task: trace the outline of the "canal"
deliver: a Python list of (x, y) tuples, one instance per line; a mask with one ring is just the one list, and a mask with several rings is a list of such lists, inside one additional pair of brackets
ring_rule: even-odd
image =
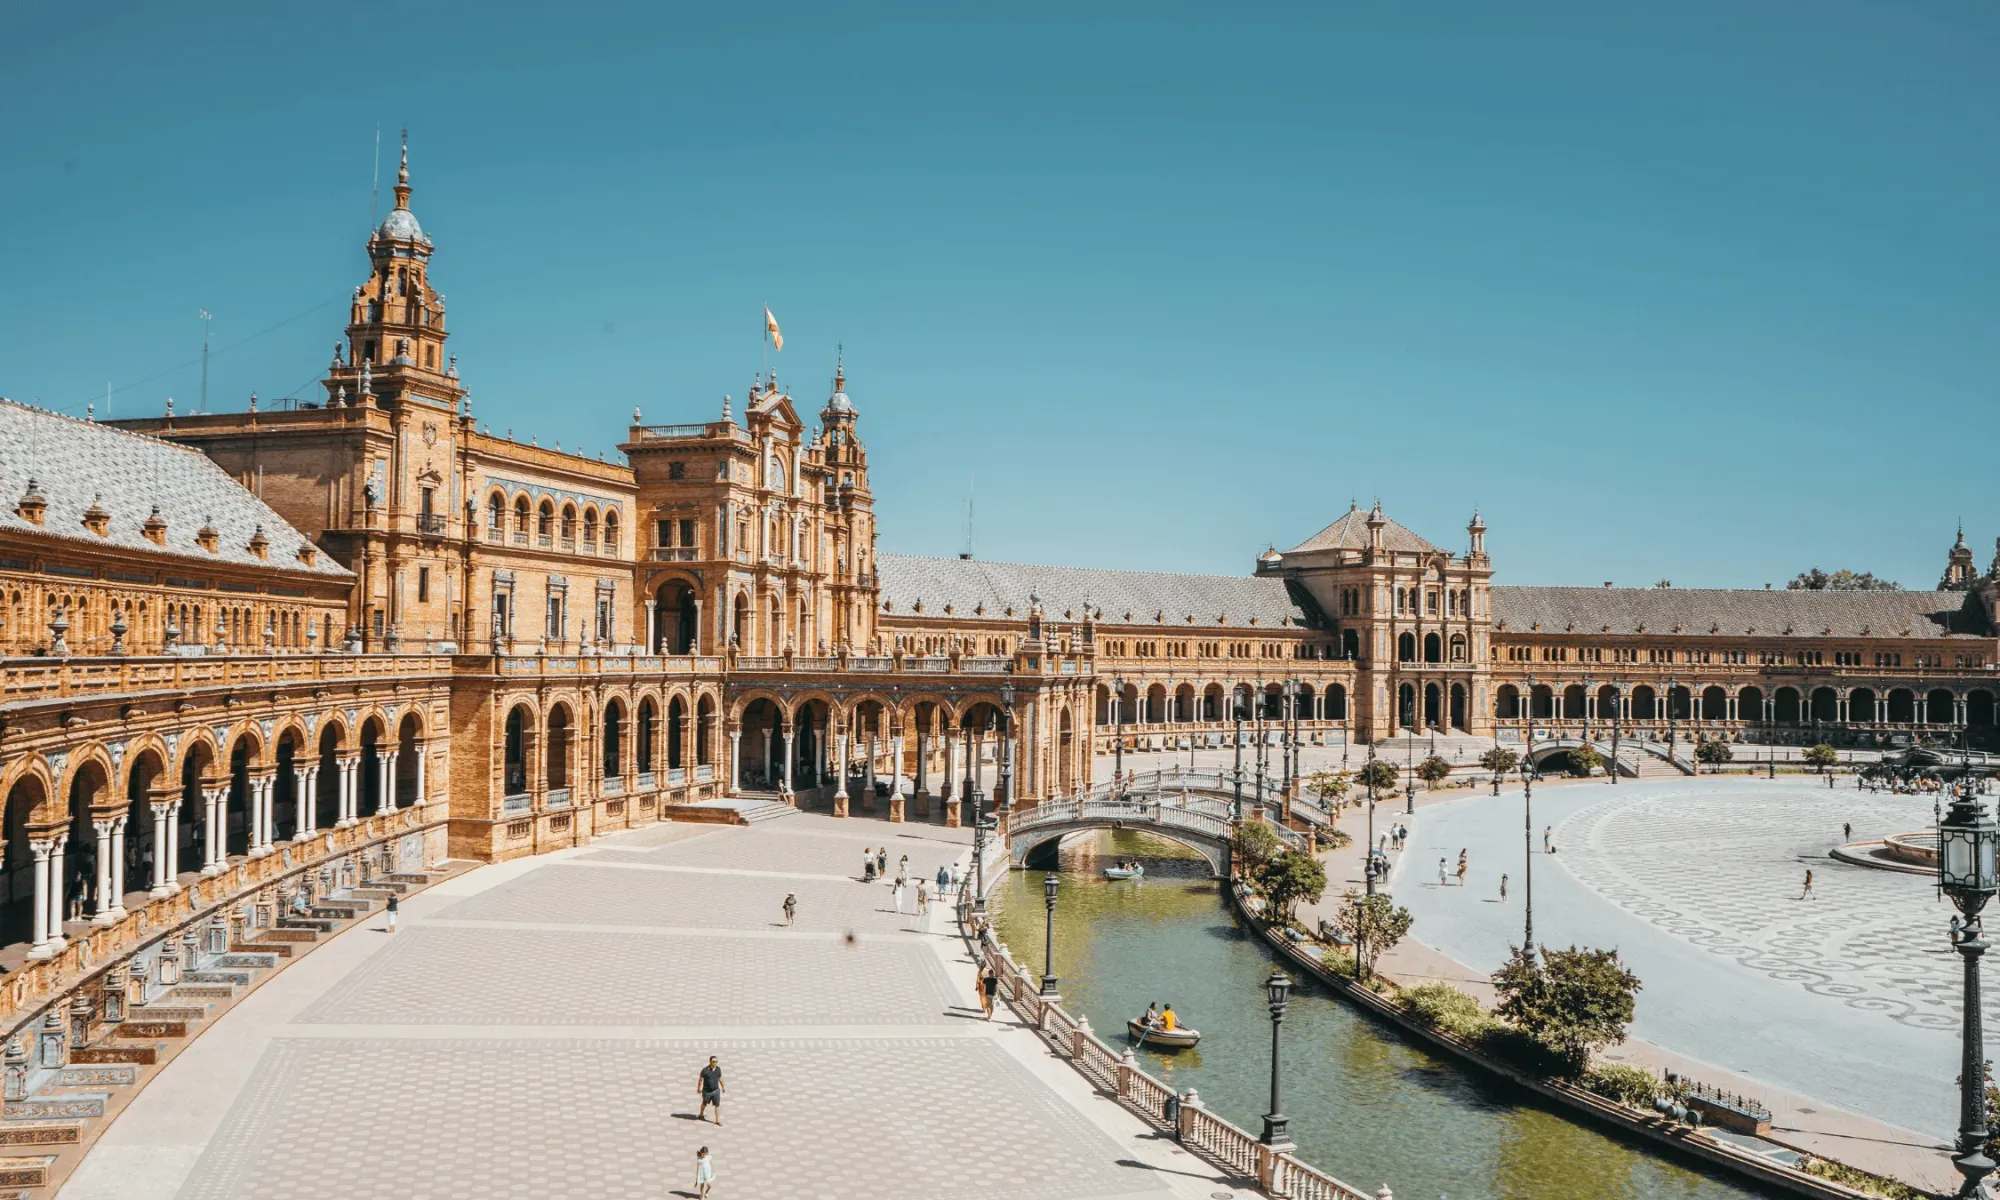
[[(1401, 1200), (1721, 1200), (1766, 1194), (1668, 1161), (1522, 1100), (1517, 1090), (1432, 1055), (1368, 1020), (1316, 985), (1307, 983), (1293, 992), (1284, 1027), (1284, 1105), (1300, 1157), (1370, 1194), (1386, 1181)], [(1143, 1068), (1177, 1089), (1196, 1088), (1205, 1106), (1255, 1134), (1268, 1104), (1270, 1024), (1262, 983), (1276, 960), (1238, 921), (1200, 859), (1171, 842), (1123, 830), (1071, 840), (1063, 846), (1054, 953), (1065, 1009), (1086, 1015), (1100, 1037), (1117, 1048), (1126, 1045), (1125, 1023), (1152, 1002), (1171, 1003), (1184, 1022), (1204, 1034), (1199, 1047), (1172, 1054), (1140, 1049)], [(1015, 871), (993, 894), (995, 929), (1025, 968), (1040, 970), (1044, 944), (1043, 872)], [(1134, 857), (1146, 865), (1144, 881), (1107, 881), (1102, 867)]]

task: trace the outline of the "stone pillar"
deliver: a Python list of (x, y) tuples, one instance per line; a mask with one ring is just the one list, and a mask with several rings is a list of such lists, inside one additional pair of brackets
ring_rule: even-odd
[(890, 739), (891, 767), (891, 781), (888, 809), (888, 819), (893, 823), (904, 822), (907, 801), (903, 788), (903, 763), (904, 739), (900, 726), (896, 726), (894, 736)]
[(172, 802), (155, 802), (151, 804), (153, 848), (153, 877), (150, 883), (149, 897), (162, 900), (172, 894), (168, 886), (172, 876), (170, 860), (173, 854), (173, 833), (170, 814)]
[(395, 810), (396, 806), (394, 790), (395, 784), (395, 767), (399, 752), (391, 751), (385, 754), (378, 753), (378, 762), (381, 781), (378, 791), (378, 813)]
[(268, 802), (274, 779), (273, 775), (253, 775), (248, 778), (246, 804), (248, 858), (261, 857), (269, 853)]
[(125, 839), (128, 816), (122, 815), (113, 820), (111, 836), (110, 889), (103, 896), (111, 920), (115, 922), (126, 915), (126, 910), (121, 900), (126, 890), (125, 869)]
[(741, 790), (741, 729), (729, 730), (728, 794), (735, 794)]
[[(948, 724), (943, 731), (944, 749), (940, 793), (948, 814), (955, 814), (959, 808), (959, 790), (956, 782), (957, 730)], [(955, 819), (950, 823), (955, 824), (961, 823)]]
[(226, 815), (226, 800), (228, 785), (204, 790), (204, 838), (202, 876), (212, 877), (222, 872), (224, 839), (223, 819)]
[(53, 875), (57, 838), (34, 838), (29, 843), (33, 861), (33, 892), (32, 945), (26, 957), (33, 960), (50, 958), (60, 947), (60, 928), (59, 911), (62, 897), (52, 894), (52, 878), (59, 885), (59, 877)]
[(357, 793), (359, 757), (357, 752), (338, 757), (336, 762), (338, 799), (338, 818), (335, 827), (344, 828), (352, 826), (355, 822), (355, 811), (358, 806)]
[(182, 890), (177, 878), (179, 871), (179, 845), (180, 811), (183, 801), (178, 798), (168, 804), (167, 838), (163, 849), (156, 848), (156, 857), (164, 857), (166, 863), (165, 880), (169, 895), (177, 894)]
[(779, 750), (784, 788), (787, 793), (794, 792), (794, 761), (796, 757), (793, 744), (794, 740), (789, 730), (782, 725), (776, 725), (773, 730), (779, 743)]
[(843, 726), (834, 736), (835, 762), (833, 767), (836, 781), (836, 788), (833, 800), (833, 815), (839, 817), (849, 816), (849, 796), (846, 789), (848, 754), (848, 734)]
[(296, 831), (293, 840), (297, 842), (305, 842), (315, 835), (319, 767), (315, 764), (307, 767), (297, 775), (299, 782), (295, 790)]
[(645, 653), (651, 655), (659, 652), (657, 637), (656, 612), (657, 600), (650, 599), (645, 602), (646, 610), (646, 630)]
[(414, 793), (414, 804), (420, 808), (427, 802), (427, 744), (420, 742), (416, 746), (416, 771)]
[(863, 801), (864, 811), (875, 812), (875, 783), (876, 759), (878, 752), (878, 735), (873, 729), (866, 732), (866, 759), (864, 764), (863, 783), (864, 792)]
[(931, 741), (928, 728), (920, 726), (915, 733), (916, 761), (914, 788), (917, 816), (929, 817), (928, 760), (931, 749)]

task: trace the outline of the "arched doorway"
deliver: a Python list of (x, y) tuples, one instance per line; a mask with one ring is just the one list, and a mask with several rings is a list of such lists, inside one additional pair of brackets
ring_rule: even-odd
[(411, 806), (417, 803), (422, 791), (420, 781), (424, 765), (420, 753), (421, 723), (414, 713), (405, 715), (399, 725), (395, 752), (392, 761), (392, 806), (398, 808)]
[(544, 756), (545, 786), (553, 801), (558, 799), (553, 793), (566, 792), (570, 785), (570, 735), (571, 729), (570, 712), (567, 704), (559, 703), (552, 706), (546, 721)]
[(32, 943), (40, 941), (40, 932), (34, 928), (35, 870), (29, 830), (35, 812), (44, 803), (45, 791), (41, 781), (33, 776), (25, 776), (14, 784), (7, 796), (4, 816), (6, 897), (4, 907), (0, 907), (0, 938), (9, 943)]
[(1450, 689), (1450, 728), (1463, 732), (1467, 727), (1467, 694), (1462, 684), (1453, 683)]
[(287, 730), (280, 738), (275, 751), (277, 766), (273, 787), (272, 806), (272, 829), (268, 832), (273, 843), (296, 835), (299, 829), (298, 820), (298, 741), (293, 731)]
[[(747, 704), (739, 720), (737, 746), (740, 759), (740, 777), (736, 782), (741, 788), (775, 789), (784, 776), (783, 769), (785, 752), (781, 714), (774, 701), (760, 696)], [(804, 760), (794, 757), (795, 769), (793, 780), (795, 788), (811, 786), (796, 766)], [(798, 731), (795, 727), (792, 732), (794, 742), (798, 742)]]
[(251, 795), (250, 769), (254, 748), (247, 736), (239, 739), (231, 749), (229, 763), (228, 790), (224, 805), (224, 857), (249, 854), (252, 824), (250, 811)]
[(93, 820), (93, 810), (103, 802), (108, 781), (101, 764), (91, 760), (79, 768), (72, 778), (69, 797), (69, 851), (65, 858), (64, 915), (68, 921), (105, 910), (110, 900), (98, 893), (98, 863), (99, 847)]
[(656, 704), (651, 696), (640, 699), (634, 729), (634, 750), (635, 772), (641, 776), (651, 776), (655, 770), (655, 749), (658, 737)]
[(316, 794), (313, 798), (315, 827), (321, 829), (335, 828), (340, 819), (340, 762), (341, 732), (338, 726), (330, 723), (322, 730), (319, 741), (318, 772), (314, 787)]
[(168, 855), (169, 820), (154, 810), (154, 802), (164, 803), (170, 795), (160, 784), (165, 771), (164, 762), (155, 751), (147, 749), (135, 760), (127, 776), (127, 801), (124, 846), (124, 887), (127, 893), (148, 891), (152, 888), (156, 860)]
[(603, 729), (600, 748), (602, 779), (622, 779), (623, 748), (625, 712), (623, 702), (615, 698), (605, 705), (602, 720)]
[(527, 766), (528, 732), (532, 725), (532, 718), (525, 704), (517, 704), (508, 714), (505, 724), (503, 758), (503, 793), (508, 796), (521, 796), (528, 792)]
[(379, 811), (383, 807), (381, 758), (388, 752), (385, 744), (386, 730), (379, 719), (371, 717), (363, 726), (360, 737), (359, 775), (355, 815), (366, 816)]
[(695, 592), (685, 581), (673, 580), (662, 584), (656, 593), (654, 652), (664, 654), (690, 654), (695, 652), (697, 632)]

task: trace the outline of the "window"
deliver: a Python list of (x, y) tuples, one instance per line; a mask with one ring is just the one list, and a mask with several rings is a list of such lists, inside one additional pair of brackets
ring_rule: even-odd
[(670, 480), (681, 480), (685, 478), (685, 462), (678, 460), (668, 462), (668, 476)]
[(419, 603), (425, 603), (429, 601), (430, 583), (430, 566), (419, 566), (417, 574), (417, 598)]
[(488, 534), (489, 538), (499, 538), (503, 533), (505, 507), (502, 498), (497, 493), (489, 498), (487, 517)]
[(691, 519), (683, 519), (679, 521), (680, 533), (680, 545), (684, 548), (693, 548), (695, 544), (695, 521)]
[(564, 629), (564, 598), (560, 591), (550, 591), (546, 601), (546, 620), (545, 635), (551, 640), (561, 640)]
[(609, 597), (599, 596), (596, 607), (596, 640), (600, 643), (608, 643), (612, 640), (613, 622), (613, 600)]
[(427, 516), (433, 515), (434, 509), (435, 489), (430, 487), (422, 487), (420, 491), (420, 514)]
[(508, 592), (495, 590), (492, 599), (492, 634), (497, 639), (503, 639), (511, 636), (511, 596)]

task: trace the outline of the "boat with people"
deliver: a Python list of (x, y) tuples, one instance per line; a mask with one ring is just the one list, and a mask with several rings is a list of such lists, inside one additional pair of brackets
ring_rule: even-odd
[(1128, 862), (1122, 860), (1114, 866), (1104, 868), (1103, 873), (1107, 879), (1122, 879), (1143, 878), (1144, 872), (1143, 864), (1135, 860)]
[(1128, 1032), (1133, 1041), (1162, 1050), (1174, 1050), (1192, 1048), (1198, 1044), (1202, 1036), (1199, 1031), (1188, 1027), (1169, 1028), (1158, 1024), (1149, 1025), (1141, 1018), (1128, 1019)]

